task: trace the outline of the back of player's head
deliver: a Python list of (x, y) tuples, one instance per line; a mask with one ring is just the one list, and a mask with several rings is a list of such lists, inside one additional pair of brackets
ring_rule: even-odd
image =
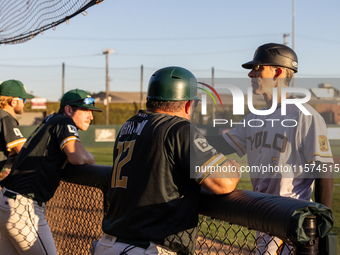
[(86, 91), (78, 89), (74, 89), (65, 93), (62, 98), (60, 103), (60, 107), (61, 109), (65, 107), (67, 105), (74, 106), (94, 111), (102, 112), (103, 111), (99, 108), (95, 107), (95, 99), (90, 96)]
[(197, 95), (197, 82), (195, 76), (188, 70), (184, 68), (175, 66), (170, 66), (158, 70), (151, 76), (148, 87), (147, 97), (154, 100), (165, 101), (174, 101), (197, 100), (201, 100)]
[(275, 66), (284, 67), (292, 70), (296, 73), (298, 70), (298, 59), (296, 53), (292, 49), (285, 45), (274, 43), (268, 43), (258, 47), (255, 52), (254, 56), (252, 60), (243, 64), (242, 67), (246, 69), (252, 69), (254, 65), (267, 66)]
[(156, 109), (161, 110), (167, 112), (177, 112), (181, 110), (185, 105), (188, 100), (201, 100), (197, 95), (197, 81), (194, 75), (188, 70), (184, 68), (175, 66), (169, 66), (158, 70), (151, 76), (148, 87), (147, 97), (147, 101), (146, 105), (148, 109)]

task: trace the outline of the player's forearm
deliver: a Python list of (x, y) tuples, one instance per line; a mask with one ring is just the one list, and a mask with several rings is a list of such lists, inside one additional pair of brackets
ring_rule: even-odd
[(4, 168), (0, 170), (0, 182), (7, 177), (10, 172), (11, 169), (9, 168)]
[(65, 152), (70, 163), (74, 165), (94, 164), (95, 164), (95, 157), (85, 149), (83, 145), (79, 142), (70, 142), (65, 146), (64, 151)]
[(227, 171), (223, 172), (215, 172), (205, 179), (202, 185), (205, 189), (215, 194), (226, 194), (232, 192), (236, 187), (238, 183), (241, 176), (240, 167), (238, 163), (236, 161), (232, 160), (227, 160), (221, 167), (221, 169), (228, 169)]
[(19, 154), (20, 151), (24, 143), (22, 143), (12, 148), (9, 154), (9, 156), (13, 156)]
[(68, 163), (62, 171), (62, 180), (69, 182), (93, 187), (97, 187), (101, 189), (105, 194), (109, 189), (111, 184), (111, 180), (112, 166), (97, 165), (93, 165), (87, 164), (80, 166), (75, 166)]
[(81, 153), (74, 153), (69, 156), (68, 157), (70, 163), (74, 165), (94, 164), (95, 164), (95, 158), (92, 154), (85, 150)]

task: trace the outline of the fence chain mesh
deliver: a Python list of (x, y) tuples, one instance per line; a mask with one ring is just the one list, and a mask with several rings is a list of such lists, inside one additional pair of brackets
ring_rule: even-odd
[(48, 29), (53, 28), (62, 23), (72, 18), (78, 14), (84, 12), (88, 8), (103, 1), (104, 0), (44, 0), (0, 0), (0, 44), (6, 44), (21, 43), (29, 40)]
[[(104, 214), (103, 201), (103, 194), (100, 189), (68, 183), (62, 181), (59, 187), (53, 197), (46, 205), (46, 218), (50, 227), (57, 248), (58, 254), (90, 254), (90, 250), (92, 246), (92, 242), (100, 239), (103, 235), (101, 225)], [(256, 231), (248, 228), (205, 216), (200, 215), (198, 227), (198, 237), (195, 254), (209, 254), (213, 255), (218, 254), (246, 254), (244, 255), (256, 254), (261, 255), (255, 242), (263, 238), (261, 234), (256, 237)], [(22, 233), (33, 231), (32, 229), (23, 229), (18, 227), (17, 232)], [(277, 247), (284, 244), (276, 243)], [(266, 250), (263, 254), (270, 255)], [(276, 242), (273, 238), (270, 242)], [(17, 227), (14, 223), (12, 227)]]

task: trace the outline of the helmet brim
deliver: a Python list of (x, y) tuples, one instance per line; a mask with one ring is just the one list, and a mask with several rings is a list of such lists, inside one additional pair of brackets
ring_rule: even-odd
[[(270, 63), (265, 63), (257, 61), (249, 61), (249, 62), (242, 64), (242, 67), (246, 69), (252, 69), (254, 65), (265, 66), (279, 66), (281, 65)], [(292, 70), (296, 73), (298, 71), (294, 69), (289, 67), (285, 67)]]
[(252, 61), (247, 62), (243, 64), (242, 65), (243, 68), (248, 69), (252, 69), (254, 65), (264, 65), (258, 61), (256, 61), (252, 60)]

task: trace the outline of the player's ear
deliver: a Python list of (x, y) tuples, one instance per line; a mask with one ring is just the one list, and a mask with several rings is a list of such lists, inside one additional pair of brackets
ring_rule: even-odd
[(14, 100), (13, 98), (9, 101), (9, 105), (12, 107), (15, 107), (18, 101), (19, 100)]
[(276, 68), (275, 71), (274, 79), (281, 78), (282, 78), (281, 75), (282, 77), (283, 69), (279, 67), (280, 68)]
[(192, 101), (188, 100), (185, 105), (185, 112), (186, 114), (190, 114), (190, 107), (194, 107), (191, 105)]
[(66, 115), (70, 117), (72, 117), (74, 112), (71, 106), (70, 105), (66, 105), (65, 107), (64, 105), (64, 109), (65, 115)]

